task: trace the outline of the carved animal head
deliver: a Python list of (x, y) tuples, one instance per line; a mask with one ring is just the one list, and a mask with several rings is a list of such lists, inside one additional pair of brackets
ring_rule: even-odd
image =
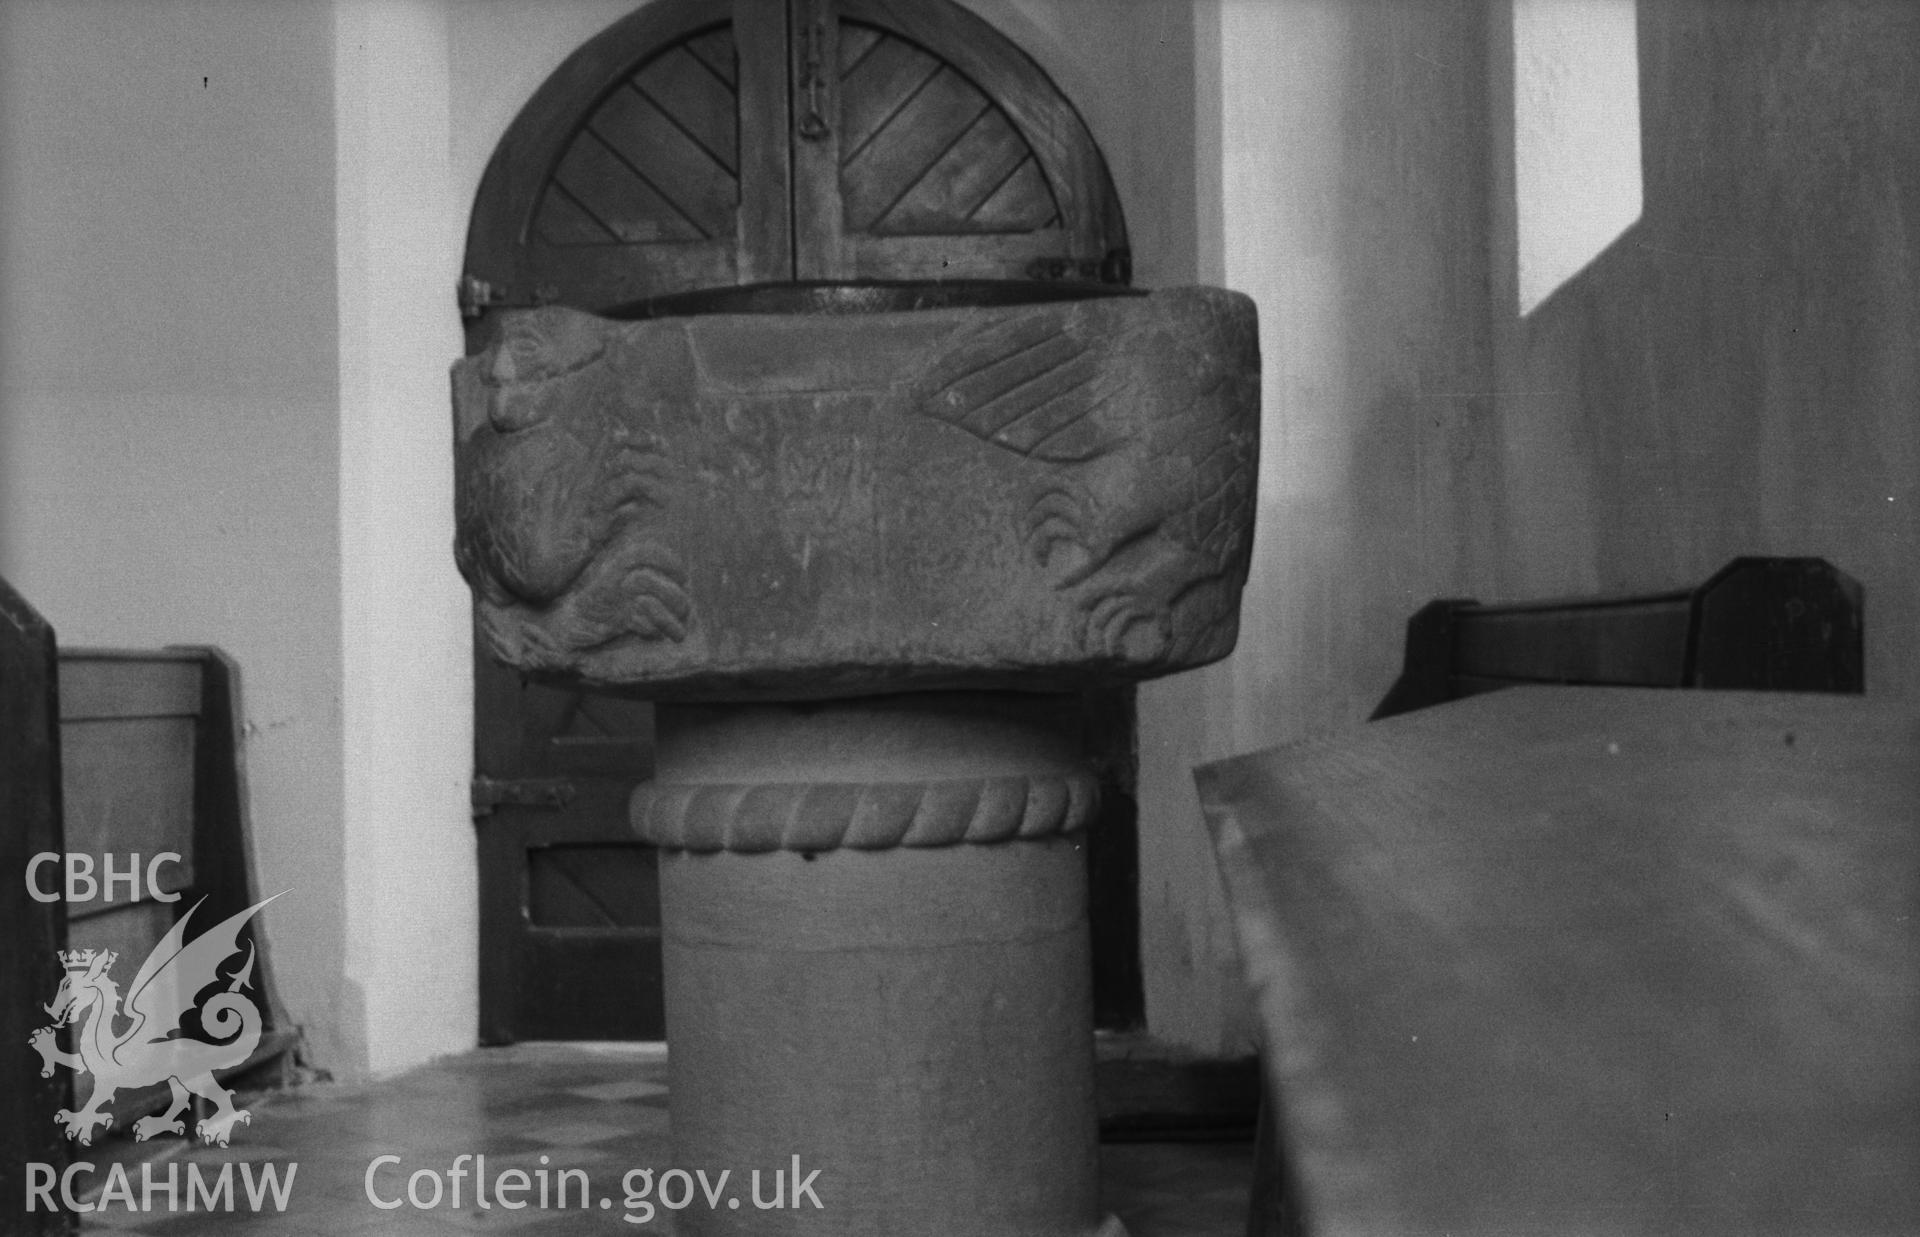
[(607, 349), (608, 322), (561, 306), (507, 314), (495, 341), (483, 353), (455, 367), (455, 399), (461, 442), (458, 462), (456, 562), (468, 580), (497, 603), (513, 598), (544, 606), (565, 591), (609, 533), (610, 502), (601, 483), (615, 391), (601, 360)]
[(503, 436), (545, 421), (556, 403), (554, 386), (599, 358), (607, 347), (603, 322), (588, 315), (557, 307), (527, 311), (510, 317), (504, 325), (501, 334), (483, 358), (482, 381), (488, 389), (488, 421)]

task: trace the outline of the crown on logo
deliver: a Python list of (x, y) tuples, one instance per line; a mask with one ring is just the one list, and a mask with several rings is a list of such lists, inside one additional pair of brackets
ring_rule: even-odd
[(67, 970), (91, 969), (97, 957), (100, 962), (100, 968), (104, 970), (116, 960), (117, 954), (112, 951), (98, 951), (90, 949), (71, 951), (64, 950), (58, 951), (59, 960)]

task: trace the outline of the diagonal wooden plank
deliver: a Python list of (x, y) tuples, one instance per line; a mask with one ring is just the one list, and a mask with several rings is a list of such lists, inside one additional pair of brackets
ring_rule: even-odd
[(573, 199), (561, 185), (554, 183), (547, 188), (535, 217), (534, 232), (544, 243), (559, 246), (604, 245), (618, 243), (620, 238)]
[(582, 693), (568, 725), (556, 733), (572, 737), (626, 738), (651, 732), (652, 705), (648, 702), (613, 696)]
[(610, 95), (589, 121), (589, 129), (708, 239), (731, 231), (732, 212), (739, 198), (738, 183), (730, 169), (719, 163), (678, 124), (630, 84)]
[(607, 845), (572, 845), (538, 846), (528, 851), (528, 911), (531, 922), (541, 927), (645, 927), (658, 922), (657, 889), (657, 852), (637, 844)]
[(941, 62), (914, 44), (883, 36), (842, 83), (840, 94), (840, 156), (843, 167), (860, 156), (875, 134), (885, 127), (916, 94), (941, 72)]
[(583, 131), (570, 145), (552, 181), (624, 243), (644, 243), (701, 239), (702, 233), (650, 184), (590, 131)]
[(882, 42), (885, 37), (877, 28), (861, 23), (848, 21), (841, 23), (839, 31), (839, 71), (843, 80), (858, 68), (868, 54)]
[(968, 209), (967, 217), (970, 222), (986, 209), (1000, 191), (1011, 180), (1029, 163), (1036, 161), (1030, 151), (1026, 157), (1007, 168), (1002, 176)]
[(967, 130), (992, 105), (975, 87), (950, 69), (942, 69), (914, 94), (853, 159), (844, 164), (841, 179), (848, 230), (867, 232)]
[(972, 221), (980, 209), (1032, 153), (998, 108), (988, 108), (873, 226), (875, 233), (894, 235), (952, 234), (986, 229)]
[(564, 703), (547, 729), (556, 737), (572, 735), (601, 733), (601, 728), (587, 711), (587, 706), (591, 698), (584, 692), (568, 692)]
[(632, 79), (635, 88), (672, 121), (710, 158), (735, 176), (738, 170), (738, 110), (735, 92), (703, 66), (683, 44), (650, 61)]
[(719, 81), (730, 89), (737, 89), (737, 49), (731, 25), (724, 25), (713, 31), (690, 38), (682, 45), (697, 61)]
[(1027, 160), (971, 214), (971, 220), (977, 231), (996, 232), (1025, 232), (1060, 226), (1060, 213), (1050, 187), (1037, 161)]

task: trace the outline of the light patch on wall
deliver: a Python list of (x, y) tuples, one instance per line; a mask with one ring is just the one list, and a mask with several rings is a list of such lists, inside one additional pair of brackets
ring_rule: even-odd
[(1518, 254), (1518, 312), (1524, 317), (1591, 262), (1640, 218), (1643, 203), (1636, 0), (1513, 0), (1515, 186)]

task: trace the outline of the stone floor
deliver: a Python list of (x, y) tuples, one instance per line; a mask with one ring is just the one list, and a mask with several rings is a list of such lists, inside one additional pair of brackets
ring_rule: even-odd
[[(672, 1233), (673, 1212), (659, 1206), (661, 1181), (647, 1197), (630, 1202), (622, 1180), (633, 1170), (670, 1168), (665, 1054), (650, 1046), (533, 1044), (470, 1052), (380, 1083), (362, 1086), (314, 1084), (250, 1099), (252, 1118), (223, 1150), (166, 1135), (139, 1145), (115, 1138), (83, 1154), (95, 1170), (75, 1177), (76, 1194), (96, 1204), (82, 1231), (124, 1237), (193, 1237), (256, 1233), (264, 1237), (412, 1237), (499, 1232), (524, 1237), (571, 1237), (575, 1234)], [(1102, 1149), (1104, 1203), (1137, 1237), (1236, 1237), (1244, 1228), (1252, 1148), (1231, 1144), (1117, 1144)], [(460, 1206), (453, 1206), (449, 1169), (460, 1155), (483, 1155), (489, 1182), (508, 1169), (522, 1169), (529, 1183), (523, 1210), (476, 1206), (470, 1174), (459, 1181)], [(592, 1209), (580, 1209), (579, 1175), (571, 1176), (567, 1210), (538, 1206), (541, 1172), (557, 1192), (562, 1169), (579, 1169), (591, 1185)], [(418, 1209), (406, 1201), (409, 1177), (421, 1171), (418, 1198), (430, 1204), (435, 1186), (444, 1190), (438, 1208)], [(369, 1166), (374, 1194), (401, 1206), (382, 1210), (368, 1200)], [(275, 1168), (286, 1206), (277, 1209), (268, 1169)], [(167, 1212), (168, 1179), (177, 1182), (179, 1211)], [(221, 1175), (231, 1181), (232, 1212), (222, 1207)], [(196, 1187), (216, 1196), (214, 1209), (194, 1192), (194, 1211), (185, 1208)], [(746, 1186), (733, 1182), (725, 1192), (746, 1195)], [(691, 1206), (708, 1205), (696, 1187)]]

